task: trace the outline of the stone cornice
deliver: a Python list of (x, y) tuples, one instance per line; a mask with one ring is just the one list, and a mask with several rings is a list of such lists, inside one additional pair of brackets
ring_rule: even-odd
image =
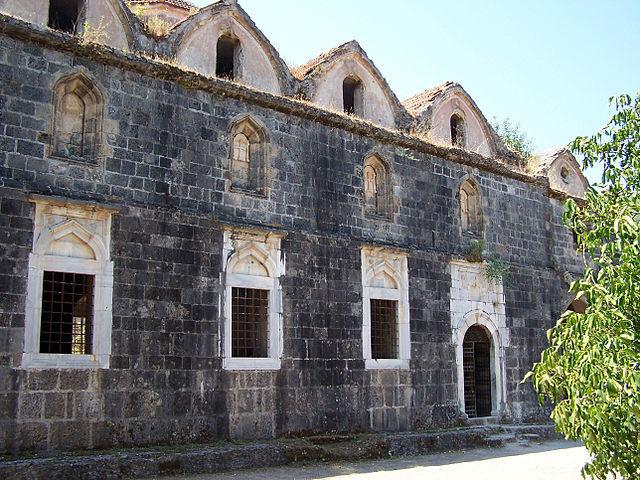
[(104, 45), (84, 43), (81, 38), (46, 28), (38, 27), (10, 16), (0, 14), (0, 33), (8, 37), (40, 47), (68, 53), (92, 61), (174, 83), (186, 89), (203, 91), (216, 95), (240, 100), (259, 106), (373, 139), (409, 151), (407, 157), (420, 161), (413, 153), (428, 155), (541, 187), (550, 195), (557, 195), (549, 187), (549, 183), (546, 177), (535, 177), (518, 170), (497, 158), (488, 158), (475, 153), (452, 147), (436, 145), (410, 134), (381, 127), (366, 121), (339, 113), (323, 109), (310, 103), (261, 91), (236, 83), (202, 75), (159, 60), (155, 60), (135, 53), (126, 53)]

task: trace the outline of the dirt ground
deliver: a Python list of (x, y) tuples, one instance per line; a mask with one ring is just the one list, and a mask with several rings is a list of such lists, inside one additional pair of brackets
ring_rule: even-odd
[(588, 459), (588, 452), (580, 444), (559, 440), (542, 443), (514, 443), (498, 448), (486, 448), (429, 455), (350, 463), (346, 462), (319, 464), (305, 466), (269, 468), (220, 474), (171, 477), (164, 477), (164, 480), (317, 480), (323, 479), (340, 480), (370, 480), (393, 479), (408, 480), (451, 480), (472, 478), (476, 480), (581, 480), (580, 469)]

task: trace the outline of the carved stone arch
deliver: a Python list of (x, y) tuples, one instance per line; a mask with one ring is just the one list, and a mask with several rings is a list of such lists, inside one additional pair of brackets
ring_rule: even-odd
[(377, 153), (371, 153), (365, 157), (363, 166), (364, 210), (365, 216), (374, 217), (390, 220), (393, 218), (393, 188), (391, 180), (391, 168), (389, 164), (382, 156)]
[(474, 236), (482, 236), (484, 229), (483, 198), (481, 190), (477, 182), (469, 175), (464, 178), (460, 184), (459, 192), (460, 214), (460, 225), (462, 234), (466, 234)]
[[(106, 247), (100, 239), (87, 230), (75, 220), (71, 219), (51, 227), (40, 234), (35, 243), (33, 253), (39, 255), (60, 255), (59, 253), (52, 253), (52, 246), (57, 242), (66, 237), (71, 235), (76, 237), (81, 242), (92, 252), (92, 259), (100, 262), (104, 262), (108, 260), (108, 253)], [(74, 255), (61, 255), (62, 256), (67, 256), (74, 257)], [(87, 258), (86, 257), (75, 257), (77, 258)]]
[[(236, 273), (258, 276), (273, 277), (277, 277), (277, 267), (267, 251), (259, 244), (253, 242), (246, 245), (239, 250), (233, 253), (228, 260), (226, 271), (230, 274), (238, 274)], [(263, 269), (265, 273), (260, 273), (259, 270), (252, 271), (244, 271), (242, 267), (250, 263), (253, 258), (258, 265), (258, 267)]]
[(243, 115), (232, 122), (229, 129), (230, 146), (229, 151), (229, 167), (227, 176), (231, 190), (267, 196), (268, 192), (267, 178), (268, 138), (266, 127), (257, 119), (249, 115)]
[(499, 139), (478, 107), (459, 83), (447, 82), (439, 86), (420, 93), (404, 101), (404, 105), (416, 119), (415, 127), (417, 131), (421, 131), (433, 138), (447, 143), (451, 142), (451, 118), (456, 114), (462, 115), (464, 122), (465, 143), (464, 148), (487, 157), (496, 157), (496, 139)]
[(276, 50), (243, 9), (235, 2), (216, 2), (200, 10), (175, 26), (166, 39), (170, 49), (180, 63), (204, 75), (215, 75), (216, 67), (215, 45), (211, 48), (212, 40), (216, 41), (226, 31), (231, 30), (242, 45), (241, 64), (242, 74), (238, 81), (258, 89), (278, 95), (289, 94), (293, 89), (293, 79), (290, 71)]
[(468, 368), (469, 356), (474, 353), (465, 351), (465, 339), (470, 329), (478, 327), (485, 333), (489, 342), (488, 361), (488, 370), (484, 373), (489, 376), (490, 386), (490, 398), (491, 406), (490, 411), (483, 414), (494, 416), (499, 414), (503, 410), (506, 399), (506, 374), (504, 360), (504, 350), (506, 341), (501, 333), (501, 328), (494, 322), (489, 314), (480, 310), (474, 310), (469, 312), (460, 319), (454, 331), (455, 338), (458, 387), (458, 396), (460, 409), (471, 416), (478, 416), (474, 409), (470, 412), (465, 406), (465, 399), (470, 395), (464, 390), (468, 387), (470, 382)]
[[(389, 288), (401, 290), (405, 289), (407, 287), (404, 282), (401, 273), (396, 270), (388, 261), (384, 260), (367, 269), (367, 275), (366, 284), (373, 287)], [(393, 286), (383, 285), (377, 285), (375, 280), (382, 277), (387, 277), (393, 282)]]
[(131, 25), (136, 17), (129, 10), (121, 0), (85, 0), (85, 5), (81, 25), (82, 33), (91, 41), (108, 44), (110, 46), (125, 51), (130, 51), (134, 45), (134, 37)]
[(99, 86), (85, 70), (79, 70), (58, 79), (53, 88), (53, 115), (51, 123), (52, 129), (50, 148), (50, 155), (56, 157), (93, 164), (98, 164), (101, 156), (103, 123), (104, 100), (106, 97)]

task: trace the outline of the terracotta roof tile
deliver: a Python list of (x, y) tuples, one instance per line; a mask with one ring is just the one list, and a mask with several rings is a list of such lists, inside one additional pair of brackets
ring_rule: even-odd
[(402, 102), (402, 105), (413, 115), (420, 113), (426, 107), (437, 97), (451, 87), (456, 86), (455, 82), (448, 81), (438, 86), (427, 90), (426, 90), (407, 99)]
[(291, 69), (291, 73), (298, 79), (302, 80), (316, 69), (320, 65), (331, 60), (344, 52), (346, 47), (355, 42), (356, 41), (352, 40), (336, 47), (335, 47), (328, 51), (321, 54), (303, 65)]
[(537, 174), (545, 174), (548, 170), (552, 163), (562, 154), (567, 151), (567, 147), (559, 147), (535, 155), (529, 162), (529, 168), (532, 173)]
[(187, 10), (199, 9), (197, 6), (189, 2), (182, 0), (127, 0), (127, 3), (134, 4), (144, 4), (159, 3), (163, 3)]

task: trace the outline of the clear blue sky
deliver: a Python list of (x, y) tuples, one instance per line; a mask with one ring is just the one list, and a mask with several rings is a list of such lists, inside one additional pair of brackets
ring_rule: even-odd
[[(506, 1), (352, 0), (238, 0), (240, 4), (275, 47), (289, 66), (298, 65), (346, 41), (356, 39), (382, 73), (400, 100), (449, 80), (459, 82), (472, 97), (488, 119), (508, 117), (522, 128), (533, 141), (537, 152), (568, 144), (575, 136), (595, 133), (611, 116), (607, 98), (622, 93), (635, 94), (640, 88), (640, 0), (536, 0)], [(209, 0), (190, 0), (201, 7), (214, 2)]]

